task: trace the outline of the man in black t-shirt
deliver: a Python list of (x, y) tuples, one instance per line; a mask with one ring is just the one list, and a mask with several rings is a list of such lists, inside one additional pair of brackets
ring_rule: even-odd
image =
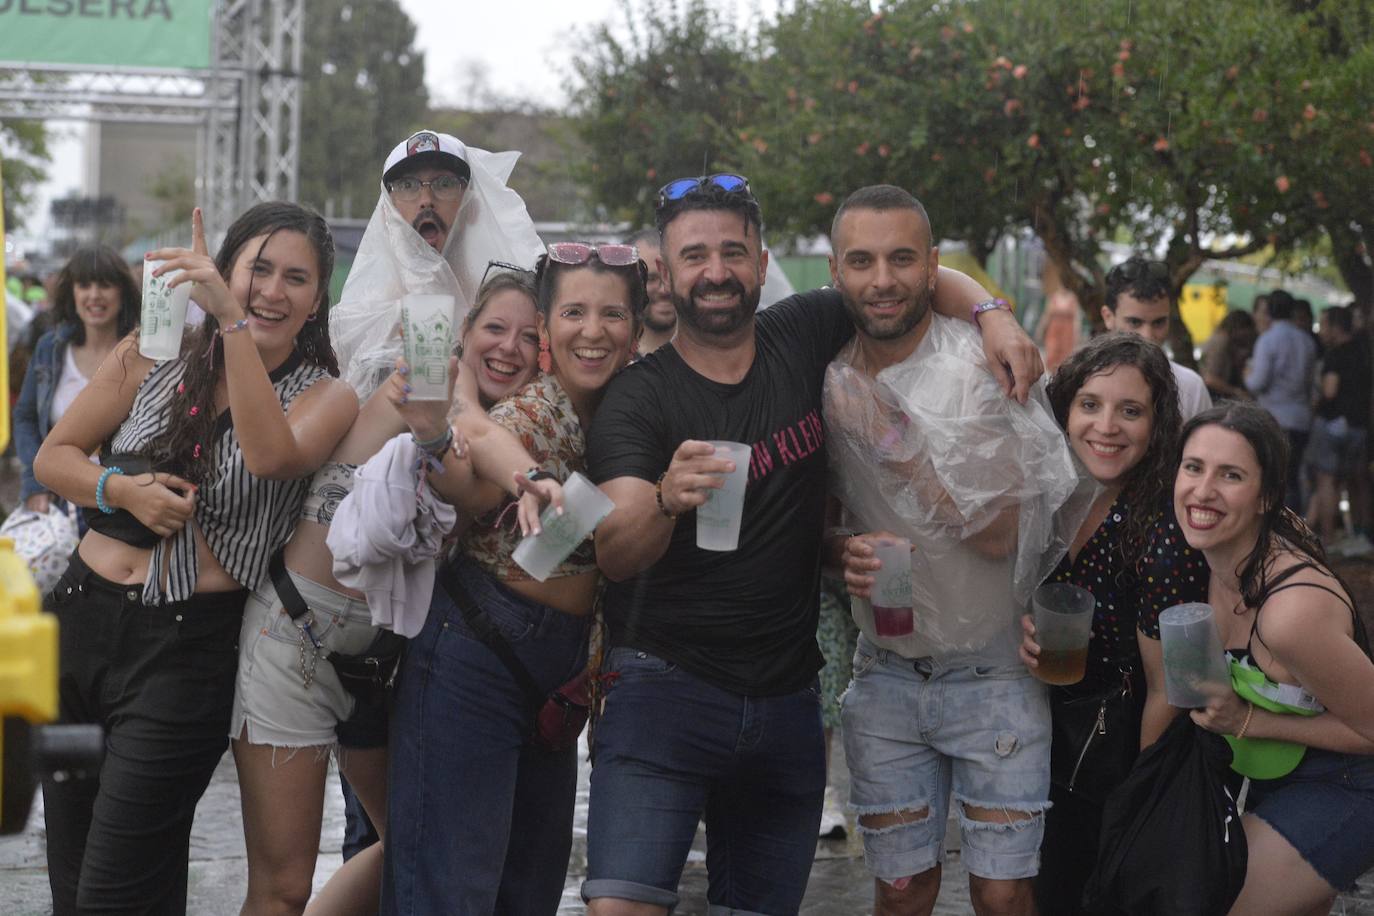
[(1349, 555), (1367, 552), (1367, 541), (1359, 544), (1358, 539), (1336, 545), (1335, 540), (1341, 531), (1338, 510), (1339, 487), (1343, 484), (1353, 485), (1355, 476), (1366, 473), (1366, 446), (1371, 407), (1371, 371), (1369, 350), (1366, 341), (1355, 336), (1352, 313), (1346, 307), (1332, 307), (1323, 311), (1321, 318), (1321, 336), (1326, 349), (1321, 365), (1319, 388), (1320, 399), (1316, 407), (1310, 440), (1304, 457), (1315, 473), (1315, 487), (1307, 510), (1307, 521), (1325, 541), (1329, 551)]
[[(797, 913), (814, 856), (825, 778), (816, 674), (822, 662), (815, 640), (826, 468), (820, 401), (825, 367), (854, 331), (837, 293), (825, 290), (795, 295), (755, 316), (768, 262), (759, 242), (761, 211), (742, 176), (715, 175), (674, 181), (660, 192), (657, 222), (663, 241), (659, 267), (679, 313), (675, 340), (627, 368), (610, 384), (588, 435), (588, 471), (617, 505), (595, 534), (598, 563), (611, 582), (604, 603), (610, 634), (604, 669), (607, 695), (597, 731), (588, 828), (588, 877), (582, 888), (592, 914), (661, 913), (677, 904), (677, 883), (701, 815), (706, 814), (711, 905), (740, 912)], [(694, 518), (678, 519), (701, 505), (734, 467), (707, 440), (745, 442), (751, 451), (738, 550), (716, 553), (696, 547)], [(988, 316), (985, 346), (998, 366), (1011, 366), (1019, 399), (1041, 371), (1033, 346), (1010, 315)], [(941, 272), (934, 308), (965, 318), (985, 295), (978, 285), (958, 272)]]

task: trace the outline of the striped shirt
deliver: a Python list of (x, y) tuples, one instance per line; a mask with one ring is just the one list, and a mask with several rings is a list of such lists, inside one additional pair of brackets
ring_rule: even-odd
[[(214, 557), (237, 583), (252, 590), (265, 576), (270, 556), (288, 540), (310, 477), (289, 480), (267, 480), (252, 475), (247, 469), (230, 413), (227, 409), (218, 418), (211, 443), (212, 471), (198, 490), (194, 516)], [(186, 368), (182, 359), (157, 363), (140, 386), (130, 413), (111, 441), (112, 452), (140, 454), (171, 424), (170, 406)], [(194, 594), (198, 578), (198, 561), (193, 529), (189, 524), (154, 548), (143, 591), (144, 604), (185, 601)], [(298, 352), (269, 375), (283, 411), (302, 393), (327, 374), (325, 369), (304, 363)], [(166, 593), (162, 588), (164, 573), (168, 572)]]

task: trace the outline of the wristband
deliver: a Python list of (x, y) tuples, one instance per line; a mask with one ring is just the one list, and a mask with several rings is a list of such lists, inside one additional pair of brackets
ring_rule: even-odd
[(670, 512), (664, 503), (662, 489), (663, 481), (666, 476), (666, 469), (659, 477), (655, 484), (655, 492), (657, 507), (662, 515), (667, 518), (676, 520), (681, 513)]
[(980, 317), (984, 312), (1001, 309), (1012, 311), (1011, 307), (1007, 300), (1000, 298), (991, 298), (973, 305), (971, 311), (971, 321), (977, 327), (981, 328)]
[(1247, 713), (1242, 725), (1236, 733), (1234, 737), (1238, 740), (1243, 738), (1251, 722), (1255, 708), (1253, 702), (1247, 701)]
[(429, 440), (421, 440), (412, 433), (412, 438), (417, 448), (433, 456), (441, 455), (451, 444), (453, 440), (453, 432), (452, 427), (446, 427), (443, 433)]
[(104, 469), (96, 485), (95, 492), (96, 506), (101, 513), (108, 515), (114, 514), (116, 509), (108, 505), (105, 499), (105, 488), (109, 477), (116, 474), (123, 475), (124, 471), (119, 467), (115, 466)]
[(541, 480), (557, 480), (556, 475), (535, 465), (523, 474), (529, 482), (535, 482)]
[(246, 328), (248, 324), (248, 318), (243, 318), (227, 326), (224, 326), (219, 329), (219, 332), (222, 337), (235, 332), (240, 331)]

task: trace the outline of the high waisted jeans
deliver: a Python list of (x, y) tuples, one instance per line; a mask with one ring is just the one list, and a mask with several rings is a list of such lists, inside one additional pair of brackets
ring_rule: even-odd
[(49, 875), (56, 915), (105, 913), (178, 914), (185, 913), (189, 840), (195, 808), (225, 750), (234, 690), (238, 634), (247, 592), (199, 594), (184, 602), (148, 607), (141, 602), (142, 585), (122, 585), (98, 576), (74, 553), (69, 568), (45, 602), (60, 624), (60, 720), (65, 723), (97, 723), (105, 729), (105, 755), (97, 779), (43, 784)]
[[(397, 684), (392, 723), (388, 815), (382, 910), (384, 914), (467, 916), (552, 916), (559, 905), (571, 849), (577, 766), (575, 748), (556, 753), (530, 747), (526, 741), (532, 726), (531, 704), (497, 656), (474, 636), (441, 585), (436, 584), (427, 623), (408, 647)], [(549, 692), (572, 678), (585, 664), (589, 618), (572, 616), (518, 596), (462, 558), (458, 574), (475, 602), (506, 638), (541, 690)]]

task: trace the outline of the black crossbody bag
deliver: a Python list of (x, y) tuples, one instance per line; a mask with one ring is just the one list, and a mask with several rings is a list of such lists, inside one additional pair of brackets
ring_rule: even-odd
[[(394, 632), (382, 629), (362, 653), (346, 654), (331, 651), (324, 657), (333, 668), (342, 685), (357, 701), (356, 717), (364, 708), (374, 708), (385, 704), (387, 694), (394, 681), (407, 640)], [(310, 610), (289, 576), (284, 563), (283, 550), (278, 550), (269, 561), (269, 573), (282, 605), (292, 619), (297, 622)]]
[(529, 671), (516, 655), (514, 649), (489, 618), (478, 607), (458, 577), (453, 563), (440, 566), (438, 581), (460, 612), (465, 622), (476, 638), (494, 653), (506, 668), (524, 695), (532, 724), (527, 740), (531, 745), (550, 751), (562, 751), (575, 745), (590, 716), (590, 676), (585, 669), (571, 680), (547, 694), (540, 690)]
[(1086, 800), (1100, 804), (1125, 779), (1139, 753), (1141, 706), (1133, 667), (1117, 659), (1121, 680), (1104, 689), (1085, 691), (1054, 687), (1050, 693), (1052, 725), (1051, 776), (1053, 783)]

